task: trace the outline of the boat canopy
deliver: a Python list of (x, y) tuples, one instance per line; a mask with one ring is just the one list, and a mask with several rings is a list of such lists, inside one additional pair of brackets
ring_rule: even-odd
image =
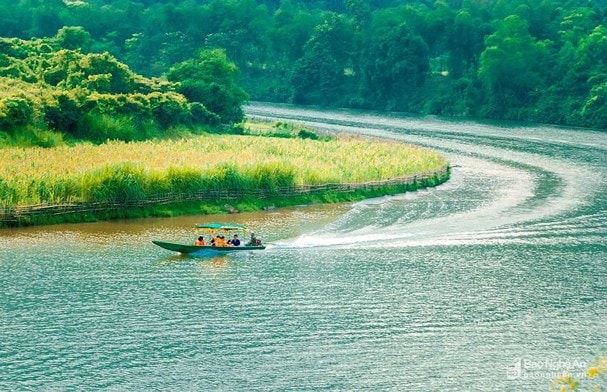
[(207, 223), (203, 224), (197, 224), (194, 229), (205, 231), (224, 231), (228, 232), (233, 231), (239, 231), (248, 232), (249, 230), (244, 226), (239, 224), (229, 223)]

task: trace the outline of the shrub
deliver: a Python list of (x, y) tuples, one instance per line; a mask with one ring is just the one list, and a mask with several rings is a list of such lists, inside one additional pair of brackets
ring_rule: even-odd
[(319, 137), (315, 132), (304, 129), (303, 129), (298, 132), (298, 137), (302, 139), (308, 139), (317, 140), (320, 138)]
[(44, 110), (44, 118), (49, 128), (65, 132), (73, 135), (77, 132), (79, 120), (83, 113), (76, 100), (72, 95), (65, 92), (60, 92), (56, 94), (54, 103), (48, 103)]
[(0, 128), (10, 131), (12, 129), (34, 123), (33, 122), (34, 116), (34, 111), (31, 102), (23, 98), (15, 97), (9, 98), (0, 98)]
[(180, 99), (180, 96), (176, 94), (154, 94), (151, 98), (153, 115), (160, 127), (167, 128), (172, 125), (176, 125), (190, 122), (192, 117), (185, 99)]
[(90, 33), (89, 33), (83, 28), (79, 26), (65, 26), (58, 31), (55, 37), (56, 41), (65, 49), (88, 51), (94, 42), (94, 41)]
[(47, 148), (55, 147), (64, 144), (63, 134), (56, 132), (34, 128), (33, 131), (32, 145)]
[(192, 120), (195, 123), (212, 125), (216, 125), (220, 124), (220, 118), (217, 114), (213, 113), (206, 108), (203, 104), (198, 102), (195, 102), (190, 105), (191, 110)]

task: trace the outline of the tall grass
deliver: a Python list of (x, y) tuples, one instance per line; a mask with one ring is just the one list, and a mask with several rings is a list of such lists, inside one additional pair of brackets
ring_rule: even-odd
[(288, 139), (233, 135), (210, 135), (178, 140), (131, 142), (110, 142), (101, 145), (83, 144), (50, 148), (0, 148), (0, 207), (50, 203), (90, 202), (99, 201), (132, 202), (171, 192), (189, 194), (207, 190), (236, 189), (265, 189), (272, 192), (285, 187), (331, 183), (354, 183), (389, 179), (437, 169), (447, 163), (440, 155), (417, 147), (397, 142), (348, 137), (325, 141), (306, 139)]
[(128, 141), (145, 139), (139, 136), (139, 131), (135, 125), (134, 118), (126, 115), (113, 115), (90, 112), (81, 117), (79, 124), (79, 129), (85, 134), (77, 136), (85, 137), (87, 135), (93, 135), (89, 138), (96, 141), (115, 140), (123, 140)]
[(26, 125), (24, 126), (16, 127), (9, 132), (5, 132), (0, 129), (0, 149), (4, 146), (25, 147), (31, 147), (35, 146), (44, 147), (55, 147), (64, 144), (64, 135), (61, 133), (38, 128), (31, 125)]

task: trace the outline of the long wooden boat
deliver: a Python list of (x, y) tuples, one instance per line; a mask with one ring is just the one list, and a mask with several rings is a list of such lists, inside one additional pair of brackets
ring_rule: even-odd
[[(232, 245), (223, 246), (205, 245), (189, 245), (155, 240), (151, 241), (156, 245), (165, 249), (183, 254), (206, 253), (225, 253), (256, 250), (262, 250), (266, 248), (259, 240), (255, 239), (255, 245), (240, 245), (236, 246)], [(208, 223), (206, 224), (199, 224), (195, 226), (195, 230), (199, 232), (211, 233), (215, 236), (221, 234), (229, 234), (248, 233), (252, 234), (250, 241), (253, 241), (253, 234), (249, 229), (242, 225), (226, 223)]]
[(158, 246), (168, 250), (173, 251), (184, 254), (217, 252), (222, 253), (237, 252), (239, 251), (262, 250), (266, 248), (264, 245), (254, 246), (212, 246), (206, 245), (202, 246), (173, 243), (153, 240), (152, 243)]

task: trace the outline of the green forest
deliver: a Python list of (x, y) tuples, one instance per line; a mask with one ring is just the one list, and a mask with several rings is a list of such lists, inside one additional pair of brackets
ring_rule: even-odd
[(249, 100), (396, 111), (426, 114), (540, 122), (607, 129), (607, 2), (582, 0), (440, 0), (436, 1), (354, 0), (171, 0), (1, 0), (0, 51), (0, 128), (38, 123), (79, 136), (102, 127), (101, 139), (120, 133), (126, 140), (179, 124), (231, 124), (242, 119), (241, 105)]
[(83, 53), (80, 49), (91, 36), (80, 27), (62, 27), (54, 38), (24, 40), (16, 38), (0, 38), (0, 145), (35, 145), (50, 147), (61, 144), (64, 137), (102, 142), (109, 140), (146, 140), (180, 127), (193, 131), (202, 126), (218, 129), (223, 125), (230, 125), (243, 119), (242, 104), (248, 96), (237, 84), (238, 69), (227, 58), (225, 52), (219, 49), (201, 50), (195, 58), (175, 65), (161, 78), (147, 78), (135, 73), (127, 66), (108, 53)]

